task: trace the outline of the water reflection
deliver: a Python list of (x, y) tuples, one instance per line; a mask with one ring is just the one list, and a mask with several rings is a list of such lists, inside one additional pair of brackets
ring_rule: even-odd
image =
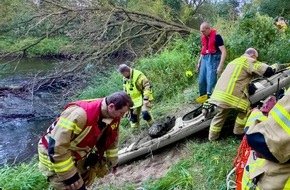
[(29, 73), (27, 72), (33, 72), (35, 73), (41, 71), (47, 71), (51, 69), (53, 65), (53, 63), (57, 61), (58, 60), (52, 60), (36, 58), (23, 58), (22, 60), (10, 62), (11, 60), (12, 59), (0, 60), (0, 78), (5, 78), (14, 76), (25, 75)]

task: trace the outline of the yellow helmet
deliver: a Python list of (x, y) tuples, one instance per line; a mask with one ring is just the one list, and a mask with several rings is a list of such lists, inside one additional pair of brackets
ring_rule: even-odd
[(187, 70), (185, 73), (186, 77), (188, 77), (189, 78), (193, 76), (193, 74), (191, 70)]

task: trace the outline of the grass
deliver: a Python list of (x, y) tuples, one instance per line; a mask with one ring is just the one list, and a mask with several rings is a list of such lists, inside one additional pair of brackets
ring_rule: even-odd
[(176, 165), (173, 165), (165, 176), (156, 181), (148, 181), (144, 183), (143, 187), (147, 190), (172, 190), (181, 189), (192, 190), (190, 189), (206, 190), (210, 189), (217, 190), (221, 190), (226, 189), (226, 185), (225, 181), (227, 173), (232, 169), (232, 165), (234, 157), (235, 157), (239, 141), (238, 141), (230, 137), (216, 142), (209, 142), (197, 139), (192, 140), (186, 144), (182, 158)]
[(40, 172), (38, 169), (36, 159), (35, 157), (31, 162), (27, 163), (23, 163), (15, 165), (4, 165), (4, 166), (0, 168), (0, 189), (5, 190), (36, 190), (48, 189), (48, 185), (45, 178)]

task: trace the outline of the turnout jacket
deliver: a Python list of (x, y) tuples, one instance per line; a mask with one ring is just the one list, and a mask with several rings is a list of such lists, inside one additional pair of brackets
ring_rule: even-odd
[(123, 80), (123, 87), (125, 92), (130, 95), (131, 98), (134, 103), (134, 107), (131, 108), (136, 108), (142, 106), (143, 104), (143, 98), (147, 96), (149, 101), (153, 100), (152, 92), (150, 83), (146, 76), (140, 71), (135, 69), (131, 69), (130, 73), (130, 77), (129, 79), (124, 77)]
[(246, 112), (250, 105), (248, 98), (248, 87), (251, 80), (255, 77), (263, 75), (269, 66), (267, 64), (260, 62), (255, 59), (251, 58), (248, 54), (245, 54), (240, 57), (235, 59), (229, 63), (223, 72), (216, 85), (212, 95), (209, 102), (223, 108), (232, 108), (237, 109), (243, 112)]
[(56, 173), (61, 179), (65, 180), (70, 178), (78, 171), (76, 165), (76, 161), (86, 159), (86, 156), (96, 148), (100, 159), (103, 158), (104, 153), (111, 164), (113, 166), (117, 165), (118, 147), (117, 149), (120, 118), (102, 118), (101, 113), (101, 108), (108, 108), (103, 98), (90, 101), (79, 101), (68, 104), (57, 120), (49, 128), (47, 132), (40, 140), (38, 145), (39, 161), (49, 172)]
[(279, 100), (269, 113), (268, 119), (257, 124), (254, 122), (250, 125), (246, 133), (247, 140), (251, 148), (262, 158), (258, 158), (253, 153), (245, 168), (243, 179), (243, 189), (250, 189), (251, 186), (256, 189), (271, 190), (286, 190), (290, 189), (290, 127), (290, 107), (289, 103), (290, 99), (290, 90), (288, 90), (283, 98)]

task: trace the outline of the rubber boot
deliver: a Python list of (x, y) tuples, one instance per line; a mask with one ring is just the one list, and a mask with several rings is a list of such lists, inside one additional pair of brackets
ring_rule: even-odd
[(218, 139), (220, 135), (220, 132), (215, 132), (210, 130), (209, 132), (209, 136), (208, 137), (209, 141), (214, 141)]
[(235, 125), (233, 131), (234, 134), (237, 135), (244, 135), (244, 126)]
[(138, 128), (140, 124), (138, 122), (136, 123), (130, 122), (131, 129), (132, 128)]
[(154, 122), (154, 120), (149, 120), (151, 121), (147, 121), (148, 128), (149, 127), (151, 127)]

